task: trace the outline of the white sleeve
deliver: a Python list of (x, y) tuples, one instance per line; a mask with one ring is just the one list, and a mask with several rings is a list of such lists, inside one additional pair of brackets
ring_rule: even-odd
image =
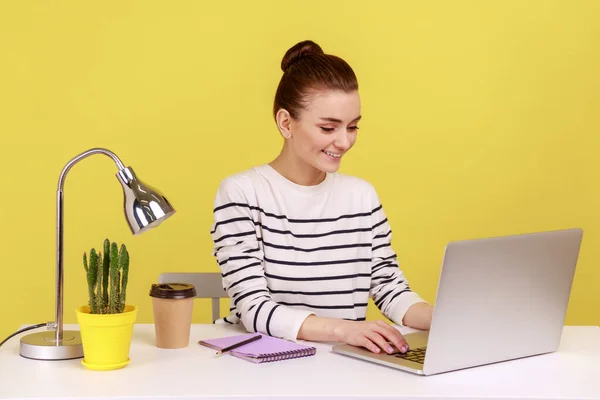
[(252, 207), (239, 185), (229, 177), (220, 184), (214, 203), (214, 220), (211, 232), (214, 244), (214, 253), (222, 274), (224, 287), (237, 311), (237, 315), (248, 332), (260, 332), (273, 336), (293, 340), (297, 339), (298, 332), (304, 321), (312, 312), (280, 305), (271, 299), (264, 273), (263, 252), (259, 243), (258, 230), (253, 217), (256, 207)]
[(419, 295), (411, 290), (407, 280), (399, 267), (396, 254), (391, 246), (392, 236), (392, 231), (382, 206), (376, 194), (376, 200), (372, 215), (372, 235), (373, 233), (371, 272), (371, 295), (375, 304), (385, 316), (397, 324), (401, 324), (405, 314), (412, 305), (419, 302), (426, 302)]

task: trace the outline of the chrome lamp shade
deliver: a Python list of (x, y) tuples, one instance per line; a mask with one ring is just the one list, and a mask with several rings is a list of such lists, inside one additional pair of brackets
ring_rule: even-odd
[(144, 183), (136, 177), (135, 173), (131, 167), (127, 167), (120, 170), (117, 175), (124, 192), (124, 212), (132, 233), (136, 235), (159, 225), (165, 220), (171, 216), (175, 211), (167, 199), (156, 189)]
[(21, 338), (20, 343), (20, 355), (26, 358), (41, 360), (64, 360), (84, 357), (80, 331), (63, 331), (63, 288), (64, 284), (63, 259), (64, 184), (67, 174), (74, 164), (87, 157), (94, 154), (103, 154), (112, 158), (118, 168), (117, 177), (122, 186), (124, 193), (124, 208), (125, 216), (132, 233), (136, 235), (159, 225), (176, 212), (168, 200), (157, 190), (139, 180), (131, 167), (125, 167), (119, 158), (109, 150), (101, 148), (94, 148), (82, 153), (75, 157), (67, 163), (60, 174), (57, 193), (56, 246), (56, 320), (48, 324), (52, 330), (30, 334)]

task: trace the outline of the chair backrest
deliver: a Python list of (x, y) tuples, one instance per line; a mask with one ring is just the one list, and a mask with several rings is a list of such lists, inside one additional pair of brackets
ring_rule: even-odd
[(219, 298), (229, 298), (227, 293), (222, 286), (222, 278), (220, 273), (164, 273), (159, 275), (159, 279), (158, 283), (184, 283), (193, 284), (196, 289), (196, 298), (212, 298), (212, 317), (213, 323), (220, 318), (220, 309)]

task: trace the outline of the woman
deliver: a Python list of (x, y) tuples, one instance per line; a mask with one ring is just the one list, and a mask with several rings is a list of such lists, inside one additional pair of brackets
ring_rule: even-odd
[(432, 307), (410, 289), (398, 265), (391, 244), (391, 230), (374, 187), (361, 179), (337, 173), (342, 158), (355, 144), (361, 114), (357, 79), (351, 67), (339, 57), (324, 54), (321, 48), (312, 41), (304, 41), (288, 49), (280, 65), (284, 72), (275, 95), (274, 117), (284, 141), (282, 152), (271, 162), (228, 177), (222, 181), (215, 198), (214, 221), (211, 233), (223, 278), (223, 284), (231, 299), (231, 314), (222, 320), (227, 323), (242, 323), (247, 330), (292, 340), (337, 341), (364, 347), (376, 353), (395, 351), (388, 342), (404, 353), (409, 347), (400, 333), (384, 321), (365, 321), (369, 295), (386, 317), (398, 324), (426, 330), (431, 326)]

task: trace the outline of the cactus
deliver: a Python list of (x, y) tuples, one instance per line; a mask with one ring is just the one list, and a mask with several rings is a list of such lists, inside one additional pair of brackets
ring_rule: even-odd
[(93, 248), (90, 250), (89, 261), (86, 253), (84, 251), (83, 260), (88, 289), (90, 312), (93, 314), (106, 314), (123, 313), (126, 303), (126, 294), (128, 278), (129, 264), (129, 255), (126, 247), (123, 243), (119, 249), (118, 244), (105, 239), (103, 248), (105, 253), (98, 252)]
[(97, 265), (98, 257), (95, 249), (93, 247), (90, 252), (89, 267), (87, 271), (87, 279), (89, 295), (89, 305), (92, 313), (97, 313), (96, 306), (95, 289), (97, 281)]
[(96, 295), (96, 310), (98, 314), (105, 314), (105, 306), (103, 293), (102, 288), (103, 290), (103, 267), (102, 269), (103, 262), (103, 258), (102, 253), (98, 253), (97, 270), (97, 277), (96, 288), (97, 286)]
[(84, 251), (83, 260), (84, 266), (86, 273), (86, 280), (88, 287), (89, 301), (88, 303), (90, 307), (90, 311), (92, 308), (92, 306), (95, 302), (94, 288), (92, 284), (92, 280), (90, 274), (90, 267), (88, 266), (87, 255)]
[(121, 245), (118, 262), (119, 262), (119, 267), (122, 272), (121, 283), (121, 291), (119, 299), (120, 303), (120, 309), (122, 313), (126, 304), (126, 292), (128, 280), (129, 262), (129, 255), (125, 246), (126, 245)]
[(117, 298), (118, 294), (117, 290), (118, 280), (118, 249), (116, 243), (112, 243), (110, 250), (110, 290), (109, 309), (109, 313), (113, 314), (118, 312), (117, 305)]
[(121, 300), (120, 302), (121, 296), (120, 286), (121, 278), (121, 271), (119, 270), (117, 271), (116, 282), (116, 290), (115, 303), (114, 307), (115, 307), (117, 313), (118, 313), (122, 312), (120, 308)]
[(104, 256), (105, 254), (103, 265), (102, 291), (103, 295), (103, 302), (105, 306), (108, 305), (108, 291), (109, 275), (110, 259), (109, 255), (110, 249), (110, 241), (107, 239), (105, 239), (104, 244)]

